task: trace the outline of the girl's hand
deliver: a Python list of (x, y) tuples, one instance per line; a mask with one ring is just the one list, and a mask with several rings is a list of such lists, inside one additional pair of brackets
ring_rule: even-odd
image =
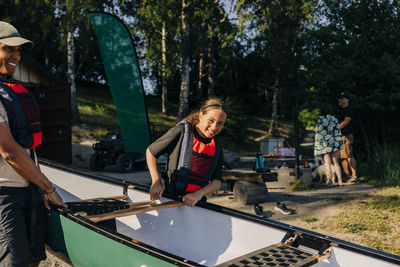
[(182, 199), (185, 205), (192, 207), (199, 201), (200, 201), (203, 196), (199, 191), (197, 191), (193, 193), (189, 193), (184, 196), (183, 197)]
[(160, 199), (165, 189), (164, 181), (161, 179), (159, 179), (151, 185), (150, 190), (150, 196), (151, 200), (156, 200)]

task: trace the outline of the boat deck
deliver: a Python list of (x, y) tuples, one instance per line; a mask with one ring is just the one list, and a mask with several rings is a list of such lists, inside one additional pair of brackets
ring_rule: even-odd
[(318, 262), (318, 258), (311, 254), (290, 246), (278, 244), (276, 244), (258, 250), (242, 256), (217, 266), (223, 267), (228, 266), (232, 267), (251, 266), (284, 266), (303, 267), (310, 266)]

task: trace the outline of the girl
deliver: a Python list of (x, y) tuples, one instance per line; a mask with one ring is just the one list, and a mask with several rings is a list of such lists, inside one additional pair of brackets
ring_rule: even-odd
[[(221, 186), (222, 174), (221, 168), (223, 159), (222, 150), (218, 136), (223, 127), (227, 117), (223, 101), (215, 98), (212, 98), (204, 102), (199, 111), (188, 116), (165, 134), (149, 146), (146, 152), (146, 160), (152, 180), (152, 184), (150, 188), (150, 195), (151, 199), (155, 200), (160, 198), (164, 191), (175, 196), (182, 196), (182, 199), (185, 204), (192, 207), (205, 196), (218, 190)], [(161, 155), (166, 153), (168, 156), (168, 166), (165, 180), (161, 178), (157, 168), (157, 158)]]

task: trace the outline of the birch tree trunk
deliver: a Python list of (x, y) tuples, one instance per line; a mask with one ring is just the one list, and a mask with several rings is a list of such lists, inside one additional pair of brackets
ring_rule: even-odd
[(161, 69), (162, 81), (162, 113), (168, 115), (168, 98), (167, 83), (166, 64), (167, 66), (166, 49), (166, 23), (164, 20), (162, 23), (162, 61), (161, 65), (162, 71)]
[(279, 80), (277, 79), (274, 86), (273, 91), (272, 108), (272, 112), (270, 125), (268, 134), (270, 138), (271, 137), (275, 137), (278, 135), (277, 126), (277, 111), (278, 93), (278, 88)]
[(190, 83), (189, 70), (190, 58), (188, 50), (189, 26), (186, 21), (187, 17), (186, 10), (186, 0), (182, 0), (181, 22), (182, 24), (182, 63), (181, 78), (181, 82), (179, 102), (179, 109), (177, 117), (178, 121), (182, 119), (187, 115), (189, 107), (188, 103), (189, 99), (189, 81)]
[(68, 81), (70, 85), (71, 95), (71, 120), (72, 124), (79, 123), (81, 122), (77, 102), (76, 92), (75, 71), (74, 52), (75, 54), (74, 41), (72, 31), (68, 31), (67, 38), (67, 52), (68, 72), (67, 70), (68, 77)]
[(202, 80), (204, 75), (204, 53), (202, 52), (200, 52), (199, 57), (199, 73), (197, 91), (196, 95), (197, 101), (197, 103), (201, 103), (201, 102), (203, 98), (203, 84)]
[(212, 27), (209, 23), (208, 25), (208, 30), (211, 34), (211, 36), (209, 40), (207, 56), (208, 58), (208, 81), (209, 85), (208, 92), (208, 97), (215, 95), (215, 81), (214, 76), (215, 76), (214, 72), (215, 68), (214, 64), (213, 47), (213, 36)]

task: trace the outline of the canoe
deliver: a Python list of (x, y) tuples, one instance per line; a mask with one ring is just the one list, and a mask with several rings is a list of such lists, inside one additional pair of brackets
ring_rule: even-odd
[(105, 266), (232, 266), (361, 266), (400, 266), (400, 257), (286, 224), (208, 203), (200, 203), (192, 208), (184, 206), (174, 197), (163, 197), (157, 204), (149, 201), (148, 189), (136, 184), (122, 181), (100, 175), (74, 170), (47, 162), (41, 162), (41, 169), (54, 184), (65, 201), (70, 203), (68, 209), (54, 208), (47, 215), (47, 245), (53, 251), (67, 256), (74, 266), (94, 267)]

